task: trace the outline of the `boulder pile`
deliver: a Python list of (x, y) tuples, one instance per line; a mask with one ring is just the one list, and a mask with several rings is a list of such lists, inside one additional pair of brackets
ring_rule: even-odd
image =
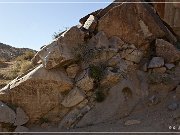
[[(31, 70), (18, 77), (0, 90), (0, 123), (10, 123), (16, 127), (15, 131), (27, 131), (28, 129), (22, 125), (27, 123), (30, 124), (44, 123), (48, 121), (56, 123), (60, 129), (65, 128), (79, 127), (91, 124), (95, 124), (106, 121), (115, 117), (125, 117), (131, 114), (134, 107), (139, 103), (140, 99), (148, 100), (148, 105), (156, 104), (162, 101), (167, 93), (177, 87), (177, 93), (179, 93), (180, 76), (179, 71), (180, 52), (174, 44), (177, 40), (175, 35), (165, 25), (152, 6), (146, 3), (135, 3), (131, 4), (127, 3), (112, 3), (107, 7), (92, 13), (80, 19), (81, 26), (74, 26), (63, 33), (51, 43), (43, 47), (35, 56), (32, 60), (35, 67)], [(158, 91), (159, 84), (166, 90), (162, 91)], [(155, 91), (160, 93), (156, 99)], [(116, 2), (121, 2), (120, 0), (116, 0)], [(135, 0), (140, 2), (143, 0)], [(175, 71), (173, 75), (171, 71)]]

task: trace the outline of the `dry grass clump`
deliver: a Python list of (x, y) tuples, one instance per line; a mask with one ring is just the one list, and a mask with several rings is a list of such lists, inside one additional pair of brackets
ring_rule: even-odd
[(5, 73), (3, 77), (5, 78), (3, 79), (10, 80), (15, 79), (17, 77), (30, 69), (34, 67), (33, 66), (31, 62), (26, 60), (22, 60), (24, 61), (16, 61), (16, 62), (12, 68), (13, 69), (10, 69), (6, 74)]
[(21, 61), (25, 60), (29, 61), (34, 57), (35, 53), (36, 52), (31, 51), (27, 51), (22, 55), (17, 57), (16, 60), (17, 61)]

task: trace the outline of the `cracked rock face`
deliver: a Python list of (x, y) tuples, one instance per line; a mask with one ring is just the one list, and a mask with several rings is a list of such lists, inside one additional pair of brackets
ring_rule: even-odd
[(134, 4), (124, 3), (125, 4), (120, 4), (114, 7), (110, 10), (103, 16), (100, 19), (98, 25), (98, 30), (100, 31), (104, 31), (107, 35), (108, 39), (109, 38), (113, 36), (116, 36), (120, 38), (125, 42), (136, 45), (136, 47), (141, 46), (150, 40), (151, 41), (155, 39), (157, 37), (162, 37), (166, 35), (169, 40), (172, 41), (176, 42), (176, 38), (174, 38), (173, 34), (169, 32), (169, 31), (155, 12), (149, 4), (138, 3)]
[(84, 32), (83, 32), (76, 26), (72, 27), (72, 28), (65, 32), (57, 39), (50, 44), (41, 49), (37, 54), (40, 58), (43, 64), (43, 65), (46, 69), (50, 69), (54, 68), (58, 66), (63, 66), (68, 65), (74, 60), (74, 56), (72, 52), (73, 50), (74, 47), (75, 49), (78, 45), (82, 45), (84, 42)]
[(68, 94), (64, 99), (61, 104), (66, 107), (72, 107), (76, 105), (85, 99), (85, 93), (80, 90), (76, 87), (77, 88), (75, 88), (68, 93)]
[(54, 107), (58, 105), (59, 104), (59, 100), (62, 99), (61, 92), (69, 90), (73, 87), (73, 83), (72, 82), (67, 76), (63, 70), (59, 69), (48, 70), (44, 69), (42, 65), (41, 65), (36, 68), (27, 74), (20, 78), (17, 78), (11, 82), (7, 86), (0, 90), (0, 99), (5, 102), (12, 103), (22, 107), (29, 117), (30, 121), (33, 122), (39, 118), (40, 118), (42, 114), (46, 113)]
[(175, 48), (175, 46), (168, 42), (162, 39), (157, 39), (156, 42), (156, 52), (157, 56), (162, 57), (164, 58), (166, 62), (171, 63), (175, 62), (176, 61), (180, 60), (180, 51), (177, 50), (177, 48)]

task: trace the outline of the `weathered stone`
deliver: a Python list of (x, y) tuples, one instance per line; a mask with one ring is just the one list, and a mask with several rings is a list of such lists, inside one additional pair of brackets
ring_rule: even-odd
[(125, 43), (119, 38), (115, 36), (114, 36), (110, 38), (109, 41), (109, 46), (110, 48), (114, 48), (121, 49), (122, 47)]
[(77, 125), (77, 127), (84, 127), (84, 126), (97, 124), (103, 122), (107, 122), (114, 119), (119, 118), (121, 118), (129, 115), (134, 107), (137, 103), (142, 94), (142, 90), (140, 85), (141, 83), (136, 77), (135, 73), (132, 73), (128, 78), (124, 79), (114, 86), (109, 90), (108, 95), (104, 101), (100, 103), (95, 104), (95, 106), (81, 119)]
[(17, 126), (14, 132), (28, 132), (30, 130), (26, 127), (22, 126)]
[(175, 62), (176, 61), (180, 60), (180, 51), (179, 51), (174, 47), (175, 46), (169, 43), (170, 42), (165, 41), (162, 39), (157, 39), (156, 42), (156, 52), (157, 56), (162, 57), (164, 58), (166, 62), (171, 63)]
[(66, 70), (66, 71), (68, 75), (68, 77), (72, 78), (76, 78), (75, 77), (77, 74), (80, 68), (77, 64), (73, 64), (73, 65), (68, 66)]
[(7, 86), (0, 90), (0, 100), (1, 100), (8, 103), (13, 103), (17, 105), (17, 106), (21, 106), (24, 111), (26, 112), (29, 117), (30, 121), (33, 122), (39, 118), (41, 117), (41, 115), (46, 113), (50, 111), (51, 109), (59, 104), (59, 100), (62, 99), (61, 92), (63, 92), (72, 89), (73, 85), (72, 81), (68, 78), (63, 69), (56, 69), (48, 70), (44, 69), (42, 65), (39, 65), (39, 66), (27, 74), (23, 76), (17, 78), (8, 84)]
[(125, 122), (125, 126), (136, 125), (141, 123), (141, 121), (137, 120), (128, 120)]
[(156, 73), (165, 73), (166, 72), (166, 68), (165, 67), (162, 67), (158, 68), (153, 68), (153, 72)]
[(136, 49), (128, 49), (123, 51), (122, 52), (121, 57), (129, 61), (136, 62), (134, 63), (139, 63), (143, 56), (143, 53), (140, 51)]
[(76, 86), (85, 91), (88, 91), (93, 89), (94, 85), (94, 79), (89, 76), (88, 74), (89, 73), (85, 71), (81, 73), (76, 79)]
[(168, 109), (172, 111), (174, 111), (178, 108), (178, 104), (175, 102), (171, 103), (169, 106), (168, 104)]
[(161, 57), (153, 57), (149, 64), (148, 68), (156, 68), (164, 66), (164, 59)]
[(108, 69), (105, 76), (101, 81), (101, 83), (100, 81), (101, 86), (112, 86), (112, 85), (117, 83), (121, 78), (120, 72), (119, 74), (118, 72), (116, 73), (112, 72), (110, 69)]
[(14, 123), (16, 115), (14, 111), (5, 104), (4, 103), (0, 101), (0, 122), (9, 123)]
[(98, 10), (93, 12), (80, 19), (79, 21), (83, 26), (85, 22), (86, 22), (90, 15), (92, 15), (96, 17), (97, 15), (102, 9), (100, 9)]
[(99, 19), (98, 28), (99, 31), (104, 31), (107, 35), (107, 37), (117, 36), (125, 42), (127, 43), (134, 44), (137, 46), (135, 47), (140, 47), (144, 44), (146, 44), (149, 40), (153, 41), (156, 37), (161, 37), (165, 36), (171, 41), (176, 42), (176, 38), (175, 37), (167, 28), (163, 23), (159, 16), (155, 13), (153, 9), (149, 4), (145, 3), (141, 3), (141, 1), (139, 0), (135, 0), (140, 3), (136, 3), (130, 4), (128, 3), (118, 4), (110, 10), (103, 16)]
[(88, 31), (93, 32), (95, 29), (97, 25), (97, 20), (95, 16), (91, 15), (89, 17), (84, 24), (83, 27), (84, 28), (87, 30), (90, 30)]
[(165, 64), (166, 68), (170, 70), (176, 66), (173, 64)]
[(73, 109), (70, 113), (67, 114), (59, 124), (58, 127), (61, 128), (69, 128), (73, 126), (73, 124), (75, 124), (77, 120), (78, 120), (86, 114), (91, 108), (87, 105), (88, 106), (86, 106), (82, 108), (77, 108)]
[(70, 110), (70, 108), (67, 108), (62, 105), (59, 103), (59, 105), (58, 105), (51, 110), (47, 113), (44, 115), (42, 116), (45, 118), (49, 121), (54, 123), (58, 123)]
[(19, 107), (16, 109), (16, 117), (14, 125), (16, 126), (20, 126), (26, 124), (29, 120), (29, 118), (25, 112)]
[(61, 104), (66, 107), (72, 107), (76, 105), (82, 101), (84, 100), (85, 96), (85, 94), (80, 90), (76, 87), (77, 88), (75, 88), (68, 93), (68, 94), (64, 99)]
[(148, 105), (151, 105), (149, 106), (154, 105), (155, 105), (159, 103), (160, 101), (157, 95), (154, 95), (149, 98), (149, 102)]
[(88, 45), (89, 46), (97, 48), (108, 48), (109, 44), (109, 41), (106, 35), (103, 31), (101, 31), (99, 32), (89, 40)]
[(42, 48), (37, 54), (41, 60), (43, 64), (43, 65), (46, 69), (50, 69), (54, 68), (58, 66), (62, 66), (67, 65), (73, 61), (74, 59), (73, 48), (75, 48), (79, 45), (82, 45), (84, 42), (84, 32), (82, 32), (76, 25), (69, 30), (65, 32), (59, 37), (56, 39), (50, 44)]

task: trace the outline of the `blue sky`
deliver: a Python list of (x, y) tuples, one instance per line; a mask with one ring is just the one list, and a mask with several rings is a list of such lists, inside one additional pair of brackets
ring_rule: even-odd
[[(17, 47), (24, 47), (39, 50), (40, 47), (51, 42), (53, 33), (62, 30), (66, 27), (70, 27), (79, 23), (79, 19), (89, 13), (98, 9), (106, 7), (109, 3), (88, 3), (90, 4), (84, 3), (79, 4), (71, 3), (57, 4), (33, 3), (24, 4), (22, 3), (0, 3), (0, 42), (11, 45)], [(35, 1), (36, 2), (44, 2), (42, 1), (49, 2), (56, 1), (60, 2), (64, 1), (65, 2), (83, 2), (83, 0), (31, 0), (31, 2)], [(24, 2), (21, 0), (0, 0), (0, 2)], [(104, 2), (110, 2), (113, 0), (89, 0), (89, 2), (94, 2), (92, 1), (99, 2), (97, 1)], [(28, 2), (27, 0), (23, 0), (26, 2)]]

